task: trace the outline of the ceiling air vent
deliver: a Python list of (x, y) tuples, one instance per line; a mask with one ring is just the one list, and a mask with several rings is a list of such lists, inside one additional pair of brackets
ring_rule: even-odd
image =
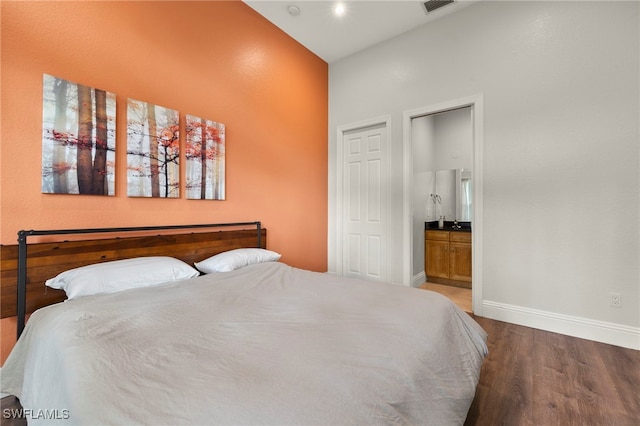
[(455, 1), (453, 0), (430, 0), (425, 2), (424, 1), (423, 5), (428, 13), (432, 12), (435, 10), (452, 3)]

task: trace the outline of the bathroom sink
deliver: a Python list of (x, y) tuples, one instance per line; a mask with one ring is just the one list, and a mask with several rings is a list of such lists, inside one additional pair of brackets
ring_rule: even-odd
[(438, 227), (438, 221), (434, 221), (430, 222), (425, 222), (425, 230), (441, 230), (446, 231), (467, 232), (471, 232), (471, 222), (459, 222), (458, 224), (459, 228), (454, 227), (454, 222), (445, 221), (443, 229)]

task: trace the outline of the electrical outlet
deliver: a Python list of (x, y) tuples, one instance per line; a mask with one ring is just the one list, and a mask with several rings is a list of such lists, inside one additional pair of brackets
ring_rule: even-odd
[(609, 292), (610, 300), (609, 298), (610, 304), (609, 302), (610, 306), (615, 307), (621, 307), (621, 294), (619, 293), (611, 292), (610, 294)]

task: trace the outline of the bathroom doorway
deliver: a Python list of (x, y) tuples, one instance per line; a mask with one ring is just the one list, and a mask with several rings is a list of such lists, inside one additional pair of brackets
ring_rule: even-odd
[(472, 250), (471, 246), (472, 210), (472, 194), (473, 140), (471, 106), (459, 108), (412, 118), (413, 174), (413, 209), (412, 213), (414, 224), (413, 238), (414, 274), (425, 274), (427, 282), (471, 289), (472, 281)]
[[(408, 262), (405, 266), (410, 284), (415, 287), (421, 286), (428, 278), (425, 266), (425, 255), (435, 252), (424, 249), (428, 246), (426, 236), (431, 235), (447, 242), (435, 242), (431, 247), (439, 247), (452, 263), (451, 275), (447, 276), (450, 270), (449, 263), (443, 266), (439, 284), (464, 284), (465, 274), (456, 269), (456, 263), (465, 256), (454, 258), (453, 250), (467, 250), (468, 280), (471, 288), (473, 312), (481, 315), (482, 289), (481, 259), (482, 223), (481, 211), (482, 199), (481, 164), (482, 130), (482, 99), (480, 95), (469, 98), (409, 111), (403, 114), (405, 161), (405, 237)], [(433, 261), (429, 261), (430, 273), (434, 275)], [(434, 229), (438, 232), (425, 232), (428, 228)], [(463, 236), (461, 231), (470, 231)], [(467, 229), (459, 228), (466, 225)], [(437, 257), (442, 260), (444, 255)]]

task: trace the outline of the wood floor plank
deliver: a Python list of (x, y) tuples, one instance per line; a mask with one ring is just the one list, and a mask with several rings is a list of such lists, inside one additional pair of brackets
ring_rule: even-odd
[(532, 395), (533, 415), (532, 421), (536, 421), (542, 424), (553, 424), (554, 420), (560, 418), (575, 419), (575, 415), (579, 412), (578, 407), (578, 402), (574, 395), (575, 390), (573, 377), (577, 376), (574, 364), (568, 356), (564, 336), (552, 333), (548, 336), (541, 335), (538, 330), (533, 330), (535, 350), (529, 355), (532, 359), (538, 359), (538, 362), (531, 362), (534, 373), (532, 384), (534, 391)]
[(531, 414), (526, 402), (530, 399), (531, 391), (531, 381), (526, 379), (532, 375), (522, 354), (529, 353), (532, 349), (532, 341), (531, 330), (524, 327), (519, 327), (494, 321), (486, 321), (482, 318), (476, 318), (488, 334), (489, 353), (482, 367), (479, 385), (465, 425), (485, 424), (500, 425), (529, 425)]
[[(475, 398), (470, 408), (465, 425), (529, 425), (542, 426), (569, 425), (590, 426), (611, 425), (615, 426), (640, 425), (640, 351), (619, 347), (473, 316), (488, 334), (489, 353), (483, 365)], [(425, 283), (421, 288), (439, 292), (450, 298), (461, 307), (471, 303), (471, 294), (452, 294), (451, 289)]]
[(14, 396), (7, 396), (0, 399), (0, 424), (3, 426), (27, 426), (27, 421), (24, 415), (22, 415), (22, 407), (18, 399)]
[(469, 411), (465, 425), (518, 425), (557, 426), (571, 425), (584, 426), (635, 426), (640, 425), (640, 351), (624, 348), (501, 322), (479, 317), (474, 317), (489, 335), (488, 340), (489, 353), (483, 365), (475, 398)]
[[(636, 423), (640, 425), (640, 416), (638, 413), (640, 410), (640, 351), (624, 348), (618, 348), (607, 345), (600, 345), (596, 344), (595, 347), (601, 361), (601, 368), (609, 378), (610, 382), (618, 391), (623, 408), (624, 413), (630, 416), (630, 420), (637, 421)], [(635, 412), (636, 416), (631, 415)]]

